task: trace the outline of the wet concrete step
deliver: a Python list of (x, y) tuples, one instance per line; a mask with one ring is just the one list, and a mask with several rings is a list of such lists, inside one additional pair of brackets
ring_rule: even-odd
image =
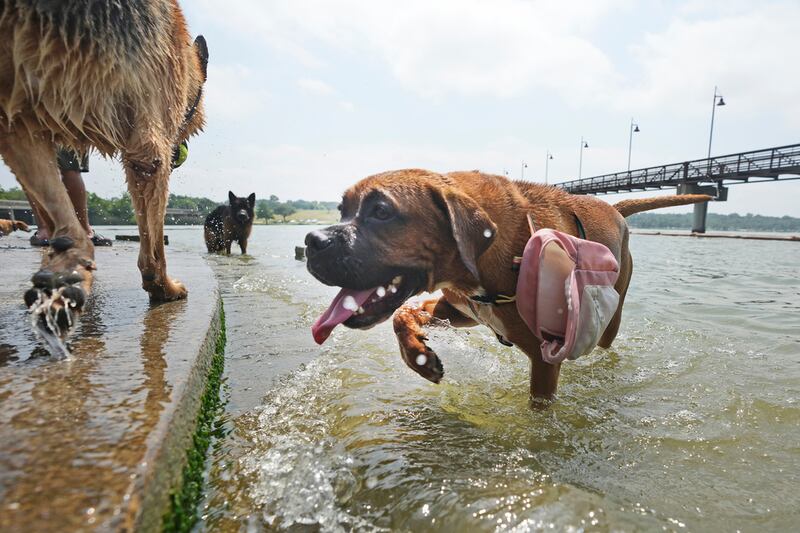
[(158, 530), (169, 507), (169, 493), (180, 485), (188, 447), (192, 444), (196, 419), (220, 327), (220, 302), (216, 281), (204, 259), (198, 254), (169, 250), (170, 273), (188, 286), (189, 300), (152, 306), (141, 287), (136, 263), (138, 244), (119, 243), (97, 250), (98, 271), (87, 311), (70, 343), (72, 358), (56, 361), (42, 347), (30, 327), (21, 297), (41, 259), (41, 251), (10, 245), (0, 240), (0, 444), (0, 531)]

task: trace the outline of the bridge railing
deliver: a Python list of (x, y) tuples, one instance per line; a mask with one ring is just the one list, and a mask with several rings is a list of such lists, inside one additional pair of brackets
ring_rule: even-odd
[(751, 177), (765, 177), (776, 178), (783, 174), (800, 174), (800, 144), (784, 146), (739, 153), (620, 172), (565, 182), (555, 185), (570, 192), (580, 194), (608, 192), (676, 186), (683, 183), (719, 183), (725, 180), (746, 180)]

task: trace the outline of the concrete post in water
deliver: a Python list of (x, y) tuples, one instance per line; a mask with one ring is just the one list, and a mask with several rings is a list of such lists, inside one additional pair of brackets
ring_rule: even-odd
[(305, 247), (301, 246), (296, 246), (295, 249), (295, 259), (299, 261), (303, 261), (305, 258)]
[[(714, 201), (727, 201), (727, 188), (721, 185), (716, 186), (704, 186), (694, 183), (685, 183), (679, 185), (677, 189), (677, 194), (706, 194), (714, 197)], [(705, 233), (706, 229), (706, 220), (707, 216), (708, 202), (704, 202), (694, 204), (692, 231), (694, 233)]]
[(706, 233), (706, 220), (707, 216), (708, 202), (698, 203), (693, 205), (693, 212), (692, 233)]

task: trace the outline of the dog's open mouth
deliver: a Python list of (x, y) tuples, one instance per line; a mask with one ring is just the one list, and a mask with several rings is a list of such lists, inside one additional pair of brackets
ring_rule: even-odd
[(312, 333), (315, 341), (319, 344), (323, 344), (336, 326), (343, 323), (348, 328), (361, 329), (367, 329), (385, 320), (410, 297), (421, 290), (423, 275), (411, 273), (396, 276), (382, 285), (369, 289), (361, 290), (342, 288), (328, 308), (317, 320), (312, 327)]

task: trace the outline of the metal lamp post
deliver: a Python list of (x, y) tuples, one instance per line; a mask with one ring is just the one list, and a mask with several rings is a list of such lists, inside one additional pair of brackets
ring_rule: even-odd
[(553, 155), (547, 149), (546, 156), (545, 177), (545, 184), (548, 184), (548, 182), (549, 160), (553, 160)]
[(524, 171), (527, 166), (526, 162), (523, 160), (521, 163), (521, 180), (524, 180)]
[(714, 88), (714, 95), (712, 103), (712, 110), (710, 130), (708, 149), (707, 157), (710, 159), (711, 154), (711, 150), (713, 135), (714, 122), (715, 114), (715, 110), (717, 106), (722, 106), (726, 105), (722, 95), (717, 93), (717, 85)]
[(579, 166), (579, 170), (578, 179), (580, 179), (582, 175), (582, 156), (584, 148), (588, 148), (589, 146), (587, 141), (582, 137), (581, 138), (580, 151)]
[(631, 118), (630, 127), (629, 139), (628, 160), (628, 166), (627, 168), (630, 172), (631, 164), (631, 160), (632, 138), (634, 132), (640, 132), (638, 124), (634, 123), (633, 118)]

